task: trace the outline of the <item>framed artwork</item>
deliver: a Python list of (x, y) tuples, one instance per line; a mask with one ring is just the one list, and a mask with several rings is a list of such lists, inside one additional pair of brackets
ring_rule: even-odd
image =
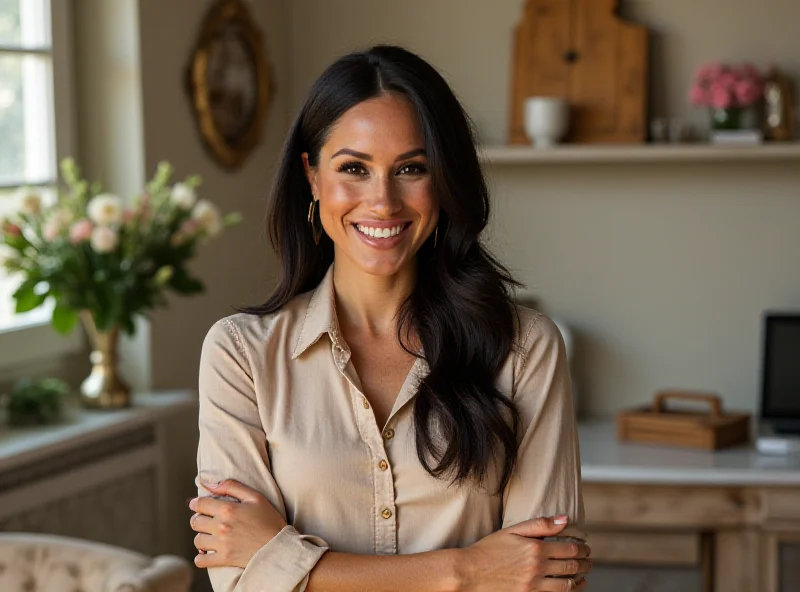
[(268, 111), (272, 86), (268, 64), (262, 39), (248, 8), (242, 0), (219, 0), (211, 6), (204, 21), (187, 69), (187, 87), (199, 131), (206, 147), (217, 162), (224, 168), (231, 170), (239, 168), (259, 142)]

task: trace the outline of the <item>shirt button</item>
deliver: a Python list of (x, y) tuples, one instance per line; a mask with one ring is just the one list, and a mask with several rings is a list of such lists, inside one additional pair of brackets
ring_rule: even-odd
[(390, 429), (385, 430), (384, 434), (383, 434), (385, 439), (390, 440), (394, 437), (395, 433), (393, 429), (389, 428)]
[(387, 470), (389, 465), (388, 464), (385, 460), (381, 460), (378, 465), (380, 469), (380, 470), (385, 471)]
[(370, 407), (370, 405), (366, 398), (363, 401), (363, 406), (365, 409), (369, 409)]
[(387, 508), (388, 509), (384, 509), (381, 514), (384, 519), (390, 519), (392, 516), (393, 515), (391, 510)]

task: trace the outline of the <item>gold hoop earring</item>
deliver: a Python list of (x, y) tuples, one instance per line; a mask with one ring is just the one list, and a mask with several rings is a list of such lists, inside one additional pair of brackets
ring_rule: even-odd
[(307, 219), (311, 227), (312, 235), (316, 246), (318, 246), (321, 238), (322, 232), (317, 230), (315, 222), (316, 207), (317, 201), (313, 197), (309, 206), (308, 215)]

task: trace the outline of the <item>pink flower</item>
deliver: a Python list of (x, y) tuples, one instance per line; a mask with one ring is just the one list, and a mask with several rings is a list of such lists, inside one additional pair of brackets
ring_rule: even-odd
[(195, 219), (188, 219), (182, 223), (181, 227), (174, 233), (171, 239), (172, 246), (179, 246), (193, 238), (200, 229), (200, 222)]
[(753, 104), (760, 98), (761, 90), (757, 84), (750, 80), (744, 80), (737, 83), (735, 87), (735, 92), (737, 103), (741, 106), (747, 106)]
[(21, 227), (16, 224), (11, 222), (7, 222), (2, 228), (3, 232), (9, 236), (14, 237), (21, 236), (22, 232)]
[(724, 87), (728, 92), (732, 91), (737, 81), (737, 77), (733, 72), (727, 71), (720, 75), (716, 83)]
[(726, 109), (733, 106), (733, 98), (731, 93), (723, 86), (717, 83), (712, 85), (710, 90), (711, 100), (711, 106), (717, 109)]
[(699, 84), (695, 84), (692, 88), (690, 92), (689, 99), (692, 104), (697, 106), (708, 105), (709, 101), (709, 96), (705, 89)]
[(92, 232), (90, 242), (94, 251), (101, 254), (113, 251), (119, 243), (119, 236), (116, 231), (109, 227), (105, 226), (97, 226)]
[(77, 221), (71, 226), (69, 236), (70, 234), (70, 241), (76, 245), (87, 240), (91, 237), (94, 228), (92, 222), (85, 218), (84, 218)]
[(702, 67), (697, 71), (696, 78), (698, 82), (708, 84), (720, 76), (724, 68), (720, 62), (713, 62)]
[(61, 233), (64, 227), (60, 220), (54, 218), (47, 221), (44, 225), (42, 229), (42, 234), (45, 239), (50, 242), (54, 241)]

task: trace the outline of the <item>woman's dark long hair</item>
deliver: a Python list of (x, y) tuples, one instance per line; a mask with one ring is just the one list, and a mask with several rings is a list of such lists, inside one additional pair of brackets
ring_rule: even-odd
[(403, 347), (413, 354), (404, 336), (416, 334), (431, 372), (420, 383), (414, 406), (417, 453), (424, 468), (433, 476), (451, 478), (453, 482), (471, 480), (481, 483), (489, 470), (499, 469), (500, 492), (513, 474), (518, 446), (519, 415), (511, 401), (496, 388), (496, 379), (513, 346), (517, 320), (512, 300), (513, 278), (482, 246), (478, 237), (487, 224), (489, 213), (488, 191), (477, 156), (471, 123), (447, 83), (433, 67), (417, 55), (399, 47), (382, 45), (338, 59), (317, 79), (294, 122), (286, 140), (270, 196), (268, 218), (270, 235), (280, 266), (278, 286), (263, 305), (242, 310), (259, 315), (275, 312), (299, 294), (317, 287), (334, 259), (333, 242), (324, 234), (317, 246), (306, 218), (312, 197), (300, 155), (307, 151), (311, 166), (317, 165), (320, 152), (332, 126), (350, 107), (388, 92), (403, 94), (414, 106), (422, 129), (433, 187), (440, 204), (437, 246), (429, 239), (417, 254), (417, 281), (413, 292), (401, 307), (398, 337)]

